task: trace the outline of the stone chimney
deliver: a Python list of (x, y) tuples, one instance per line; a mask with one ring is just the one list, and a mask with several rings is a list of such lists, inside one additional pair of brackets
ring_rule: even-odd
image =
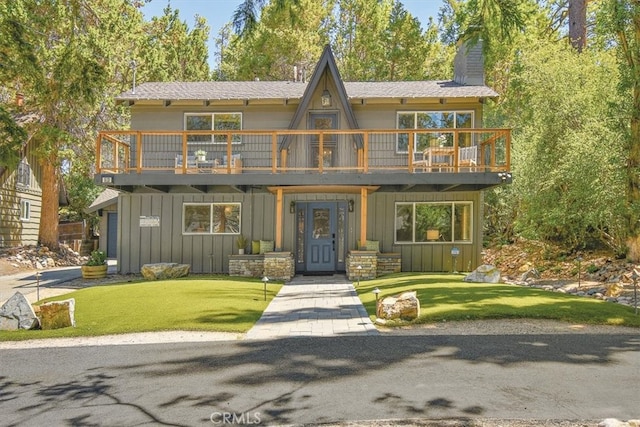
[(473, 86), (484, 85), (484, 64), (482, 48), (482, 41), (478, 40), (476, 44), (472, 45), (467, 41), (461, 43), (454, 59), (454, 82), (464, 85)]

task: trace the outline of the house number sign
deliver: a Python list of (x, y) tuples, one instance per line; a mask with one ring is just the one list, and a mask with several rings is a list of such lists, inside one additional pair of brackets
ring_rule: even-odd
[(158, 216), (140, 216), (140, 227), (159, 227), (160, 225), (160, 217)]

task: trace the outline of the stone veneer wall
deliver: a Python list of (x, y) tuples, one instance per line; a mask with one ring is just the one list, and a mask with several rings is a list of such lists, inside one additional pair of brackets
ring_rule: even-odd
[(263, 277), (264, 271), (264, 255), (229, 255), (229, 275), (232, 276), (259, 277)]
[(401, 253), (379, 253), (377, 256), (377, 276), (382, 276), (388, 274), (397, 273), (401, 272)]
[[(377, 274), (377, 252), (373, 251), (365, 251), (355, 250), (349, 252), (346, 262), (346, 271), (348, 279), (352, 281), (374, 279)], [(361, 269), (358, 268), (360, 265)]]
[(235, 276), (254, 277), (261, 278), (265, 276), (272, 280), (280, 280), (289, 281), (295, 274), (295, 266), (292, 252), (269, 252), (263, 255), (229, 255), (229, 276)]
[(270, 279), (275, 280), (280, 280), (289, 281), (295, 274), (295, 268), (293, 256), (292, 252), (269, 252), (265, 254), (264, 261), (264, 275)]

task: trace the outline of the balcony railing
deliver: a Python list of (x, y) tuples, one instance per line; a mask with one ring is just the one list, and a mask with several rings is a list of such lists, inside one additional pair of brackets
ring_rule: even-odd
[(416, 173), (443, 172), (463, 173), (472, 172), (497, 172), (510, 170), (510, 129), (464, 129), (392, 130), (362, 129), (358, 130), (254, 130), (232, 131), (104, 131), (99, 133), (97, 140), (97, 173), (138, 173), (157, 172), (180, 173), (331, 173), (389, 173), (393, 172)]

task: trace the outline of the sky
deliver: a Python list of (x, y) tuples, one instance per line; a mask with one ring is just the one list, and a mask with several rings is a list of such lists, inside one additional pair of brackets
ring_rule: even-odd
[[(197, 14), (206, 18), (208, 24), (211, 28), (210, 32), (209, 47), (209, 62), (212, 68), (215, 68), (213, 64), (215, 60), (213, 55), (214, 41), (221, 27), (226, 23), (231, 21), (234, 12), (242, 0), (151, 0), (151, 2), (145, 5), (142, 10), (147, 20), (154, 16), (161, 16), (165, 7), (170, 4), (173, 9), (179, 9), (181, 20), (186, 21), (190, 28), (194, 22), (194, 16)], [(432, 17), (436, 20), (438, 11), (444, 0), (401, 0), (404, 6), (413, 16), (418, 18), (424, 29), (429, 18)]]

